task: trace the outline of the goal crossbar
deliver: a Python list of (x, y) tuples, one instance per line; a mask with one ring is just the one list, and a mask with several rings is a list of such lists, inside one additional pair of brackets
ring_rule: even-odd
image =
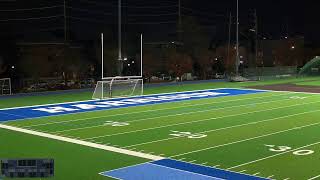
[(121, 77), (117, 76), (119, 77), (114, 77), (110, 80), (106, 80), (98, 81), (95, 88), (92, 98), (93, 99), (105, 99), (118, 97), (122, 97), (139, 96), (143, 94), (143, 80), (141, 79), (134, 79), (126, 77)]

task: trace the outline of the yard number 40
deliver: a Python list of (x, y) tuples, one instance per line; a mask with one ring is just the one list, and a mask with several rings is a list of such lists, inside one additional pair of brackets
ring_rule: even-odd
[(103, 124), (106, 126), (119, 127), (131, 125), (129, 123), (125, 122), (119, 122), (111, 121), (107, 121)]
[(207, 137), (207, 135), (198, 133), (185, 132), (177, 131), (170, 131), (173, 132), (169, 135), (173, 136), (178, 137), (186, 137), (192, 139), (197, 139)]
[[(282, 146), (270, 145), (266, 145), (264, 146), (269, 147), (269, 150), (273, 152), (284, 152), (292, 150), (292, 147), (286, 146)], [(294, 155), (301, 156), (309, 155), (314, 153), (314, 151), (310, 150), (297, 150), (292, 152)]]

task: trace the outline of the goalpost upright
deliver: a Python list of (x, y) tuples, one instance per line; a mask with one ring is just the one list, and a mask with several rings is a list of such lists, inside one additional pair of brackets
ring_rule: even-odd
[[(140, 34), (140, 72), (138, 73), (141, 73), (137, 75), (123, 76), (119, 75), (118, 77), (127, 78), (142, 78), (143, 74), (143, 34)], [(104, 76), (105, 71), (104, 70), (104, 64), (105, 66), (104, 57), (104, 35), (105, 34), (101, 33), (101, 61), (102, 59), (101, 68), (101, 79), (104, 80), (110, 80), (118, 76)], [(118, 60), (121, 61), (126, 61), (124, 60)]]
[[(93, 95), (93, 99), (102, 99), (108, 97), (113, 97), (113, 94), (118, 94), (121, 90), (124, 92), (126, 87), (127, 93), (127, 95), (123, 94), (124, 96), (141, 95), (142, 95), (144, 90), (143, 87), (143, 36), (144, 35), (140, 34), (140, 71), (136, 74), (131, 75), (127, 76), (104, 76), (105, 72), (104, 67), (106, 65), (104, 57), (104, 35), (102, 32), (101, 35), (101, 81), (98, 81)], [(124, 59), (120, 61), (124, 62)], [(121, 84), (123, 87), (121, 88), (120, 89)], [(130, 91), (129, 88), (133, 88)], [(119, 91), (117, 92), (113, 93), (115, 92), (113, 91)], [(140, 92), (135, 92), (138, 91)]]

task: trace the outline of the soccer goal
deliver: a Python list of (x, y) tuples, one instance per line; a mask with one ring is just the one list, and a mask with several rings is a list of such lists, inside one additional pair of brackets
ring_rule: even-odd
[(0, 79), (0, 95), (11, 95), (12, 91), (11, 90), (11, 79), (9, 78), (4, 78)]
[(93, 99), (105, 99), (118, 97), (122, 97), (139, 96), (143, 94), (143, 79), (132, 79), (125, 77), (114, 77), (113, 79), (109, 80), (98, 81), (95, 88), (92, 98)]
[[(139, 96), (143, 95), (143, 38), (142, 33), (140, 36), (140, 60), (135, 61), (133, 60), (128, 62), (128, 58), (121, 58), (121, 48), (119, 48), (119, 56), (118, 60), (117, 60), (119, 64), (126, 64), (131, 66), (136, 65), (136, 70), (131, 74), (123, 76), (122, 73), (117, 73), (114, 75), (110, 74), (104, 75), (106, 74), (105, 69), (105, 65), (112, 67), (112, 62), (105, 62), (104, 57), (104, 41), (103, 34), (101, 34), (101, 63), (102, 61), (101, 68), (101, 76), (102, 74), (101, 81), (97, 82), (92, 98), (93, 99), (105, 99), (118, 97), (122, 97)], [(116, 64), (113, 68), (118, 68)]]

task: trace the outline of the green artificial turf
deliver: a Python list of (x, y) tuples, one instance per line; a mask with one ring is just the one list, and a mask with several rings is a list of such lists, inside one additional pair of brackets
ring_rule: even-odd
[[(218, 82), (204, 83), (200, 81), (198, 82), (200, 83), (190, 84), (174, 85), (164, 86), (145, 88), (144, 94), (153, 94), (173, 92), (177, 92), (195, 90), (205, 89), (224, 88), (234, 88), (247, 87), (261, 85), (277, 84), (288, 83), (296, 83), (308, 81), (319, 80), (319, 77), (310, 77), (308, 78), (294, 78), (273, 80), (252, 82), (235, 83), (227, 82)], [(62, 103), (67, 102), (88, 100), (91, 99), (93, 93), (93, 89), (91, 93), (91, 91), (70, 92), (58, 94), (39, 95), (35, 94), (31, 96), (24, 97), (20, 97), (8, 98), (0, 99), (0, 109), (5, 108), (25, 106), (58, 103)]]
[(296, 85), (309, 86), (320, 86), (320, 81), (306, 81), (304, 82), (299, 82), (295, 83)]
[[(17, 132), (13, 132), (8, 130), (0, 129), (1, 148), (0, 153), (0, 159), (15, 158), (53, 158), (55, 162), (55, 173), (54, 177), (48, 179), (57, 180), (67, 180), (85, 179), (92, 180), (109, 179), (97, 174), (103, 171), (109, 170), (144, 162), (147, 160), (138, 158), (91, 148), (69, 143), (58, 141)], [(38, 178), (29, 178), (33, 180)]]
[[(83, 140), (152, 154), (176, 159), (230, 170), (263, 177), (271, 177), (277, 179), (306, 179), (320, 175), (319, 167), (320, 137), (318, 133), (320, 129), (320, 95), (301, 93), (273, 92), (263, 93), (186, 101), (132, 107), (126, 108), (38, 118), (19, 121), (11, 121), (4, 124)], [(46, 157), (55, 158), (57, 167), (55, 179), (104, 179), (98, 172), (139, 163), (146, 161), (142, 159), (48, 139), (0, 129), (0, 139), (5, 139), (4, 148), (0, 153), (0, 157)], [(256, 85), (304, 81), (307, 79), (288, 79), (290, 80), (238, 83), (212, 83), (162, 87), (146, 89), (146, 93), (154, 93), (224, 87), (244, 87)], [(127, 122), (128, 126), (116, 127), (104, 124), (106, 121), (121, 122)], [(311, 152), (309, 155), (294, 155), (301, 150)], [(190, 132), (189, 136), (177, 137), (178, 132)], [(45, 98), (51, 98), (51, 96), (43, 96), (41, 103), (46, 102)], [(82, 100), (77, 95), (74, 100)], [(281, 150), (285, 146), (289, 150)], [(26, 97), (31, 99), (41, 97)], [(272, 148), (265, 145), (275, 145)], [(26, 101), (22, 97), (19, 101)], [(57, 95), (63, 99), (63, 95)], [(60, 101), (58, 97), (54, 101)]]

